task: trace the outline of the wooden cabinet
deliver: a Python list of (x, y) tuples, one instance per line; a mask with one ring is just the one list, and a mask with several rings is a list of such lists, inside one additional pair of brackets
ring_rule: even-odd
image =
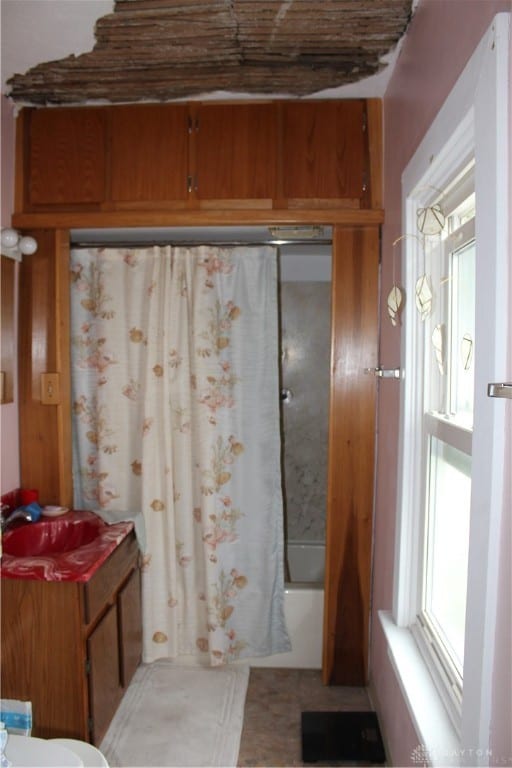
[(23, 110), (19, 124), (17, 194), (18, 212), (63, 211), (82, 211), (239, 209), (372, 208), (380, 195), (369, 195), (367, 189), (380, 187), (380, 103), (362, 100), (226, 102), (120, 105), (104, 107)]
[(118, 106), (110, 110), (110, 152), (111, 200), (115, 203), (142, 205), (149, 202), (153, 205), (168, 203), (185, 205), (189, 197), (188, 186), (188, 165), (189, 117), (187, 104), (179, 105), (140, 105)]
[(28, 110), (26, 124), (29, 176), (26, 201), (29, 206), (70, 206), (74, 204), (88, 205), (97, 204), (105, 199), (106, 189), (106, 113), (103, 109), (85, 107), (80, 109), (70, 108), (59, 108)]
[(225, 205), (227, 201), (234, 207), (251, 204), (256, 207), (271, 207), (277, 192), (278, 125), (276, 105), (271, 103), (252, 104), (203, 104), (196, 112), (192, 121), (195, 137), (195, 152), (194, 191), (199, 201), (216, 201)]
[(67, 737), (81, 739), (99, 745), (141, 658), (142, 645), (140, 579), (138, 563), (138, 548), (134, 535), (130, 533), (87, 583), (2, 579), (1, 652), (2, 697), (32, 701), (33, 711), (33, 735), (45, 738)]
[(361, 100), (345, 101), (283, 102), (282, 160), (283, 197), (287, 199), (291, 207), (303, 206), (312, 199), (323, 205), (330, 205), (332, 200), (350, 207), (360, 207), (360, 200), (363, 195), (365, 182), (365, 102)]

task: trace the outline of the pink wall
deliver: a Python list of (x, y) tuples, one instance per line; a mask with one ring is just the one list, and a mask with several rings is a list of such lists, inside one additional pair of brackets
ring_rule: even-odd
[[(385, 368), (398, 367), (400, 360), (400, 329), (391, 327), (386, 311), (386, 298), (392, 284), (392, 243), (403, 231), (401, 220), (401, 175), (471, 55), (497, 12), (512, 9), (511, 0), (421, 0), (412, 20), (384, 100), (384, 158), (386, 223), (383, 232), (382, 257), (382, 302), (380, 364)], [(410, 752), (419, 743), (387, 655), (387, 648), (376, 612), (392, 608), (397, 465), (399, 404), (399, 388), (393, 380), (382, 380), (379, 389), (378, 444), (372, 626), (371, 675), (383, 728), (394, 765), (410, 765)], [(503, 680), (510, 677), (510, 623), (504, 618), (496, 640), (497, 656), (495, 703), (496, 716), (493, 720), (493, 740), (497, 754), (512, 756), (510, 745), (510, 690), (503, 689)], [(503, 589), (500, 600), (506, 616), (510, 616), (510, 539), (504, 530), (502, 553)]]
[[(1, 108), (1, 228), (11, 225), (11, 217), (14, 207), (14, 168), (15, 122), (14, 113), (11, 103), (2, 94)], [(1, 478), (0, 483), (0, 493), (5, 493), (19, 487), (19, 443), (17, 403), (15, 394), (15, 403), (0, 405)], [(15, 371), (14, 384), (15, 392), (17, 389)], [(19, 269), (16, 264), (16, 282)]]

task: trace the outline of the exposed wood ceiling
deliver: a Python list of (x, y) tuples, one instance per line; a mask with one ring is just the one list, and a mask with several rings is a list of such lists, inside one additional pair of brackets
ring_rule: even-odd
[(91, 52), (41, 64), (9, 79), (10, 95), (14, 100), (38, 104), (71, 104), (97, 100), (110, 102), (163, 101), (220, 91), (253, 94), (273, 94), (303, 96), (354, 82), (378, 72), (383, 67), (379, 60), (394, 47), (404, 32), (410, 17), (412, 0), (116, 0), (114, 12), (99, 19), (95, 29), (96, 44)]

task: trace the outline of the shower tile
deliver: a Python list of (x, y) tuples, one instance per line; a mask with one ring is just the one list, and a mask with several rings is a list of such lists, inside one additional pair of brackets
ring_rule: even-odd
[(357, 710), (370, 711), (371, 707), (365, 688), (322, 685), (321, 672), (317, 670), (252, 668), (247, 693), (241, 742), (238, 763), (239, 768), (248, 768), (252, 766), (303, 766), (301, 755), (301, 711)]
[(281, 363), (282, 387), (292, 392), (289, 401), (283, 402), (282, 415), (284, 454), (283, 470), (284, 478), (287, 538), (302, 541), (323, 541), (325, 536), (326, 491), (327, 477), (329, 385), (330, 367), (330, 283), (282, 282), (280, 293), (281, 327)]

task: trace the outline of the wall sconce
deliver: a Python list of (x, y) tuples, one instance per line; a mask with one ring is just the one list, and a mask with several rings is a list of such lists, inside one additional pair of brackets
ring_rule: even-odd
[(11, 228), (5, 228), (1, 230), (1, 253), (4, 255), (17, 261), (21, 261), (23, 255), (30, 255), (36, 252), (38, 245), (36, 240), (30, 236), (22, 236), (15, 230)]

